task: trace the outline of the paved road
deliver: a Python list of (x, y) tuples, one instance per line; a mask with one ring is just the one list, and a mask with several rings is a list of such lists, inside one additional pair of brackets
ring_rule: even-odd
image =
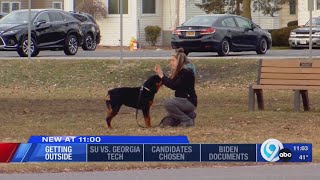
[[(120, 54), (119, 50), (99, 49), (93, 52), (89, 51), (85, 51), (79, 50), (76, 56), (68, 56), (64, 55), (63, 51), (41, 51), (38, 57), (46, 59), (59, 59), (63, 58), (74, 59), (89, 59), (93, 57), (97, 59), (112, 59), (119, 58)], [(308, 57), (309, 53), (308, 49), (301, 49), (297, 50), (272, 50), (268, 51), (266, 55), (258, 55), (254, 52), (245, 52), (231, 53), (229, 58), (262, 58), (289, 57), (293, 58), (302, 57)], [(172, 50), (140, 50), (133, 52), (125, 50), (124, 55), (125, 59), (129, 59), (131, 58), (136, 59), (149, 57), (147, 58), (157, 58), (164, 59), (169, 57), (174, 51)], [(221, 58), (215, 53), (190, 53), (189, 57), (198, 58)], [(0, 59), (13, 59), (20, 58), (16, 52), (5, 52), (1, 51), (0, 54)], [(313, 49), (313, 56), (320, 58), (320, 49)]]
[(158, 170), (146, 170), (124, 171), (99, 172), (89, 173), (67, 173), (45, 174), (22, 174), (0, 175), (0, 180), (43, 180), (41, 179), (50, 180), (86, 180), (90, 179), (95, 180), (101, 179), (108, 180), (163, 180), (175, 180), (179, 179), (186, 180), (303, 180), (316, 180), (320, 179), (320, 164), (316, 165), (286, 165), (262, 166), (240, 167), (218, 168), (190, 168), (180, 169)]

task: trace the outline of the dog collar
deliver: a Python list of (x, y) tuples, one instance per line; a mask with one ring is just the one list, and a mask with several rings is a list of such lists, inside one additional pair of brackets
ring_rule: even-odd
[(150, 89), (144, 86), (142, 86), (140, 90), (143, 90), (144, 89), (150, 92), (151, 92)]

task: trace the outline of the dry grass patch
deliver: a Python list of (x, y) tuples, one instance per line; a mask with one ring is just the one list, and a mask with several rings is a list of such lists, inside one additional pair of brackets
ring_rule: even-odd
[[(195, 127), (187, 128), (162, 128), (156, 127), (149, 129), (141, 129), (136, 124), (134, 114), (135, 110), (130, 108), (122, 108), (119, 114), (113, 119), (114, 130), (107, 130), (104, 119), (104, 99), (105, 93), (108, 88), (119, 86), (139, 86), (147, 76), (151, 75), (154, 64), (159, 63), (165, 65), (166, 61), (142, 61), (126, 62), (125, 66), (119, 67), (115, 61), (48, 61), (29, 63), (18, 61), (0, 61), (0, 66), (5, 68), (0, 70), (0, 120), (1, 124), (0, 131), (0, 142), (26, 142), (31, 135), (187, 135), (191, 143), (260, 143), (269, 138), (276, 138), (284, 143), (299, 142), (306, 142), (313, 143), (314, 162), (320, 162), (320, 141), (316, 133), (320, 131), (320, 122), (319, 109), (320, 105), (319, 92), (311, 91), (310, 95), (312, 112), (293, 113), (293, 94), (289, 91), (265, 91), (266, 112), (247, 112), (247, 85), (255, 81), (257, 64), (255, 60), (200, 60), (194, 61), (197, 66), (197, 92), (199, 100), (199, 105), (197, 111), (198, 115)], [(251, 165), (253, 164), (199, 163), (71, 163), (48, 163), (46, 164), (31, 164), (27, 166), (23, 164), (0, 164), (0, 172), (12, 173), (17, 172), (55, 172), (112, 170), (131, 169), (165, 168), (197, 166), (218, 166), (241, 165)], [(151, 111), (153, 125), (157, 125), (165, 114), (162, 104), (167, 98), (173, 95), (171, 91), (163, 87), (156, 96), (155, 104)], [(142, 113), (139, 113), (139, 122), (143, 124)]]

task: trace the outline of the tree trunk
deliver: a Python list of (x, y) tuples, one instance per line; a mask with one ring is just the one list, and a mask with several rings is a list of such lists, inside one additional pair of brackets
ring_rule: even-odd
[(235, 13), (236, 15), (240, 15), (241, 14), (240, 7), (240, 2), (241, 4), (240, 0), (237, 0), (235, 6), (236, 6)]
[(251, 0), (243, 0), (243, 16), (251, 20), (252, 19), (251, 14)]

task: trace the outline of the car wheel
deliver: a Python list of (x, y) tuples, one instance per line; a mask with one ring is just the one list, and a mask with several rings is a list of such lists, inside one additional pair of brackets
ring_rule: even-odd
[(95, 41), (93, 36), (91, 34), (87, 34), (89, 35), (86, 35), (84, 44), (82, 46), (83, 50), (95, 51), (94, 50), (96, 49), (97, 45), (96, 41)]
[(221, 56), (227, 56), (229, 54), (230, 50), (230, 44), (228, 40), (227, 39), (223, 39), (221, 43), (220, 48), (218, 51), (218, 55)]
[(75, 55), (77, 53), (78, 49), (78, 38), (74, 35), (70, 34), (72, 35), (68, 35), (68, 37), (67, 37), (65, 42), (64, 53), (67, 55)]
[(266, 38), (262, 37), (264, 38), (261, 38), (258, 44), (256, 51), (257, 54), (265, 54), (267, 52), (268, 46)]
[[(17, 51), (21, 58), (22, 57), (28, 57), (28, 37), (24, 37), (22, 41), (21, 42), (20, 48), (19, 46), (17, 50)], [(39, 54), (39, 51), (37, 47), (36, 48), (36, 44), (34, 38), (31, 38), (30, 51), (31, 57), (35, 57), (36, 56)]]

